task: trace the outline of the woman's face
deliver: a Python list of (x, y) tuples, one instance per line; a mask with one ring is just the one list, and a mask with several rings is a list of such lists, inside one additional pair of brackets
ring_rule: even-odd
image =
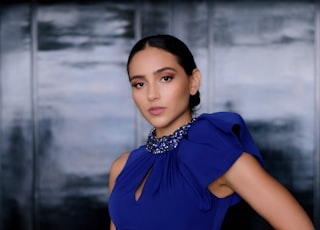
[(199, 71), (196, 68), (191, 76), (187, 76), (182, 66), (177, 61), (176, 57), (165, 50), (153, 47), (148, 47), (136, 53), (131, 60), (128, 67), (129, 79), (132, 86), (132, 95), (135, 102), (141, 113), (150, 124), (156, 128), (156, 133), (158, 137), (171, 134), (177, 129), (186, 123), (191, 120), (191, 112), (188, 106), (189, 104), (189, 96), (196, 93), (199, 87), (200, 75)]

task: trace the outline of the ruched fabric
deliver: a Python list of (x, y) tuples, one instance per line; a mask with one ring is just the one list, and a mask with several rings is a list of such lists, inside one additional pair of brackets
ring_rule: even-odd
[[(207, 186), (225, 173), (234, 163), (244, 151), (251, 154), (263, 165), (263, 161), (246, 125), (241, 116), (235, 113), (222, 112), (218, 113), (200, 115), (188, 130), (188, 134), (182, 138), (177, 148), (160, 154), (153, 154), (147, 151), (144, 145), (131, 152), (124, 168), (118, 177), (109, 199), (109, 213), (118, 230), (184, 230), (188, 229), (216, 230), (220, 228), (228, 208), (242, 199), (235, 193), (223, 198), (216, 197), (208, 190)], [(145, 177), (146, 179), (141, 195), (136, 199), (134, 194)]]

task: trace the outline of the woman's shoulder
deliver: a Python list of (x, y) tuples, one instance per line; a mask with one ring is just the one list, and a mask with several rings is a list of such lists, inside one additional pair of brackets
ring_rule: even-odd
[(130, 154), (129, 150), (128, 152), (126, 152), (122, 153), (119, 157), (115, 159), (111, 166), (110, 173), (111, 174), (113, 175), (111, 176), (117, 177), (120, 173), (124, 167), (127, 161)]
[(112, 164), (110, 169), (109, 180), (109, 192), (111, 193), (115, 184), (116, 179), (121, 172), (125, 165), (129, 156), (130, 152), (126, 152), (122, 154), (117, 158), (116, 158)]
[(129, 150), (128, 152), (126, 152), (122, 153), (119, 157), (115, 159), (112, 165), (115, 167), (119, 167), (124, 166), (124, 165), (126, 162), (130, 154)]
[(223, 112), (206, 113), (202, 113), (198, 118), (200, 120), (218, 121), (233, 122), (238, 122), (243, 120), (241, 115), (239, 113), (233, 112), (225, 112), (221, 111)]
[(125, 166), (129, 159), (129, 158), (131, 159), (136, 157), (140, 155), (142, 155), (141, 154), (145, 148), (145, 146), (140, 146), (140, 147), (134, 150), (125, 152), (121, 154), (118, 158), (115, 159), (111, 166), (110, 173), (116, 174), (116, 176), (120, 173)]
[(193, 126), (192, 130), (194, 130), (203, 133), (212, 131), (226, 133), (233, 132), (235, 127), (244, 127), (246, 126), (244, 121), (240, 114), (232, 112), (216, 112), (214, 113), (203, 113), (197, 117), (195, 124)]

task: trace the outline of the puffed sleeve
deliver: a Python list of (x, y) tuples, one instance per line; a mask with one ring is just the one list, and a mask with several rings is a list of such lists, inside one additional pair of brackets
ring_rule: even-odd
[(217, 113), (200, 115), (194, 123), (189, 129), (188, 136), (181, 147), (180, 152), (184, 155), (180, 159), (183, 165), (202, 188), (206, 188), (209, 184), (222, 175), (230, 168), (243, 152), (246, 152), (255, 156), (263, 167), (263, 161), (258, 149), (249, 131), (247, 126), (240, 115), (236, 113), (224, 112)]

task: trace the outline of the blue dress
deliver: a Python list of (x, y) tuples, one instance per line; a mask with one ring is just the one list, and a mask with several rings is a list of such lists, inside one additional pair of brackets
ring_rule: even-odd
[[(187, 131), (179, 141), (178, 145), (163, 152), (155, 154), (147, 150), (146, 144), (131, 152), (123, 169), (117, 178), (112, 192), (109, 199), (109, 212), (117, 230), (186, 230), (190, 229), (201, 230), (218, 230), (221, 226), (228, 208), (242, 199), (235, 193), (224, 198), (215, 197), (206, 187), (227, 171), (243, 152), (247, 152), (255, 156), (263, 166), (263, 161), (246, 125), (240, 115), (235, 113), (221, 112), (211, 114), (203, 114), (198, 117), (189, 126)], [(140, 196), (136, 201), (135, 192), (145, 177), (147, 178)]]

